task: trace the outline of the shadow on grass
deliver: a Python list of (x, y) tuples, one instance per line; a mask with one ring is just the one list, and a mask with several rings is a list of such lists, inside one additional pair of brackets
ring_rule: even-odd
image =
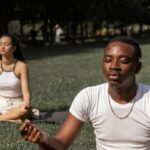
[[(95, 49), (104, 49), (107, 43), (111, 38), (104, 38), (95, 41), (89, 42), (87, 42), (83, 44), (63, 44), (65, 43), (59, 44), (56, 45), (56, 44), (48, 46), (43, 46), (43, 45), (42, 41), (36, 41), (36, 44), (32, 45), (32, 44), (22, 48), (23, 54), (26, 60), (40, 59), (48, 57), (51, 57), (59, 55), (73, 54), (80, 53), (91, 52)], [(144, 36), (135, 36), (134, 38), (142, 45), (149, 44), (150, 42), (150, 37)]]
[(61, 55), (74, 54), (79, 53), (92, 52), (92, 50), (100, 48), (104, 48), (106, 42), (102, 42), (96, 41), (98, 42), (90, 42), (82, 44), (63, 44), (47, 46), (31, 46), (23, 47), (22, 50), (24, 56), (26, 60), (40, 59), (48, 57), (51, 57)]
[(44, 112), (49, 111), (53, 112), (58, 111), (64, 111), (69, 110), (70, 106), (66, 107), (61, 107), (53, 109), (40, 109), (40, 112)]

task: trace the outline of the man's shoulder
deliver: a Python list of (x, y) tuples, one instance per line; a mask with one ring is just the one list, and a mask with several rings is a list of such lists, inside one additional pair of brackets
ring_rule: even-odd
[(138, 83), (139, 87), (142, 89), (150, 89), (150, 85), (141, 83)]
[(138, 82), (139, 90), (140, 91), (142, 92), (140, 93), (146, 94), (146, 92), (149, 96), (150, 92), (150, 85), (139, 83)]
[(83, 91), (94, 92), (98, 91), (96, 92), (98, 92), (108, 88), (108, 83), (104, 83), (96, 85), (92, 86), (89, 86), (83, 89)]
[(103, 83), (95, 85), (91, 86), (86, 87), (88, 88), (100, 88), (108, 86), (108, 83)]

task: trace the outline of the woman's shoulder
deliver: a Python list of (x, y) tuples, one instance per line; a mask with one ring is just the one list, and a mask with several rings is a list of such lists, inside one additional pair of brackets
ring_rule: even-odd
[(24, 61), (17, 60), (16, 65), (16, 66), (21, 67), (27, 67), (27, 63), (23, 62)]
[(28, 66), (27, 63), (23, 62), (24, 61), (17, 60), (15, 69), (19, 71), (20, 72), (24, 70), (28, 70)]

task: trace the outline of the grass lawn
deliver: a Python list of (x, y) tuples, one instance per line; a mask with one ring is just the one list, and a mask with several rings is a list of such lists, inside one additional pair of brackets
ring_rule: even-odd
[[(64, 46), (57, 46), (42, 48), (44, 47), (32, 48), (24, 48), (24, 54), (28, 64), (29, 68), (31, 96), (31, 102), (34, 107), (45, 111), (68, 110), (71, 103), (73, 99), (78, 92), (85, 87), (103, 83), (105, 80), (102, 73), (101, 68), (101, 62), (103, 51), (103, 45), (99, 44), (90, 44), (86, 45), (78, 45), (70, 46), (72, 45)], [(0, 150), (37, 150), (37, 145), (32, 144), (28, 142), (23, 141), (19, 133), (19, 126), (11, 123), (0, 122), (0, 129), (1, 132), (0, 137)], [(72, 150), (95, 150), (95, 143), (94, 136), (91, 125), (87, 123), (79, 136), (69, 149)], [(143, 57), (142, 61), (143, 63), (143, 67), (141, 73), (137, 77), (138, 81), (143, 83), (150, 84), (150, 81), (148, 77), (150, 71), (149, 68), (150, 63), (149, 59), (150, 51), (149, 52), (150, 46), (149, 44), (142, 44), (141, 48), (142, 48)], [(36, 123), (37, 125), (50, 135), (54, 133), (60, 125), (58, 124), (52, 124)]]

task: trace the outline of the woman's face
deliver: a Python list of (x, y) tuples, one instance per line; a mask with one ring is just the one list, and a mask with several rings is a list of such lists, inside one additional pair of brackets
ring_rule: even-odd
[(8, 36), (2, 36), (0, 39), (0, 55), (4, 56), (11, 55), (12, 55), (16, 48), (12, 43), (12, 41), (10, 37)]
[(122, 42), (111, 42), (113, 43), (109, 43), (104, 52), (103, 67), (103, 71), (106, 78), (110, 85), (114, 85), (119, 87), (134, 83), (135, 81), (135, 75), (140, 64), (135, 54), (135, 51), (133, 46)]

